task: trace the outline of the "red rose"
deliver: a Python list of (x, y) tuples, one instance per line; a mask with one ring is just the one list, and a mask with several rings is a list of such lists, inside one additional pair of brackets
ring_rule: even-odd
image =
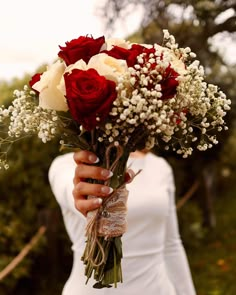
[(129, 55), (129, 49), (127, 49), (117, 46), (112, 46), (114, 47), (110, 50), (105, 50), (101, 52), (104, 53), (105, 53), (110, 56), (114, 58), (119, 59), (127, 60)]
[(58, 52), (58, 56), (64, 60), (67, 66), (74, 63), (79, 60), (81, 59), (88, 63), (89, 59), (93, 56), (99, 53), (102, 46), (105, 42), (105, 40), (104, 36), (95, 39), (91, 37), (85, 36), (80, 36), (79, 38), (71, 40), (72, 41), (66, 42), (66, 47), (60, 46), (58, 47), (62, 50)]
[(155, 52), (155, 50), (152, 46), (152, 48), (147, 48), (143, 46), (137, 44), (133, 44), (130, 50), (130, 53), (129, 58), (127, 62), (129, 66), (134, 66), (137, 62), (137, 56), (143, 53), (144, 53), (148, 56), (150, 54)]
[(29, 82), (30, 87), (35, 90), (38, 94), (38, 90), (37, 92), (33, 87), (33, 86), (36, 82), (40, 81), (40, 76), (41, 78), (42, 73), (36, 73), (36, 74), (32, 76), (31, 80)]
[(170, 67), (170, 64), (166, 69), (164, 73), (162, 75), (163, 78), (160, 83), (161, 85), (162, 91), (162, 95), (161, 99), (168, 99), (173, 97), (177, 92), (177, 88), (179, 84), (177, 80), (176, 79), (179, 75), (175, 70)]
[(134, 43), (130, 49), (128, 49), (122, 48), (118, 46), (114, 46), (111, 50), (107, 51), (102, 51), (105, 53), (117, 59), (122, 59), (126, 60), (127, 64), (129, 67), (133, 67), (137, 62), (137, 56), (143, 53), (149, 54), (155, 52), (154, 48), (149, 49), (141, 45), (135, 44)]
[[(66, 96), (69, 108), (73, 119), (83, 126), (87, 130), (92, 130), (99, 124), (105, 120), (111, 109), (113, 101), (115, 100), (117, 95), (116, 90), (116, 86), (115, 82), (108, 80), (103, 76), (100, 76), (97, 71), (93, 69), (89, 69), (85, 71), (77, 69), (73, 69), (71, 73), (65, 73), (64, 77), (65, 81), (66, 91)], [(95, 120), (99, 116), (99, 121)]]

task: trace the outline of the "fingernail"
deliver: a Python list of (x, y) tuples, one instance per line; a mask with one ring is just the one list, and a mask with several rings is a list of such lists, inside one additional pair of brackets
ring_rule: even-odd
[(108, 170), (105, 170), (105, 169), (101, 171), (101, 175), (106, 178), (109, 178), (113, 176), (113, 172)]
[(113, 192), (113, 188), (106, 186), (105, 186), (101, 188), (101, 192), (107, 194), (111, 194)]
[(99, 158), (95, 155), (89, 155), (89, 157), (88, 158), (91, 163), (98, 163), (99, 162)]
[(97, 205), (101, 205), (103, 201), (102, 198), (97, 198), (95, 199), (94, 200), (94, 204)]

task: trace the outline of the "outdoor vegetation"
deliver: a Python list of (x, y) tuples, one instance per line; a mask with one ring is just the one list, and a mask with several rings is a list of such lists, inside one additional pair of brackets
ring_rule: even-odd
[[(212, 46), (214, 38), (236, 40), (236, 2), (229, 0), (200, 1), (190, 0), (186, 1), (152, 0), (107, 0), (104, 7), (100, 7), (101, 16), (110, 32), (118, 20), (129, 17), (129, 13), (137, 6), (145, 7), (142, 23), (140, 30), (128, 39), (134, 42), (152, 43), (162, 39), (162, 29), (168, 29), (175, 37), (181, 47), (189, 46), (197, 55), (201, 63), (205, 66), (207, 81), (218, 85), (232, 101), (232, 108), (227, 118), (229, 131), (221, 133), (217, 147), (205, 152), (195, 152), (189, 159), (183, 159), (172, 153), (161, 153), (173, 167), (176, 183), (176, 198), (181, 234), (189, 259), (195, 285), (199, 295), (236, 295), (236, 289), (236, 213), (236, 170), (236, 120), (235, 116), (236, 88), (236, 65), (227, 61), (224, 53)], [(0, 295), (44, 295), (61, 294), (61, 289), (70, 271), (72, 259), (71, 246), (64, 228), (61, 213), (49, 187), (47, 172), (51, 162), (59, 154), (57, 142), (46, 143), (43, 147), (38, 138), (32, 137), (16, 142), (9, 152), (10, 169), (0, 172)], [(30, 78), (30, 74), (21, 79), (14, 79), (9, 82), (0, 80), (0, 103), (7, 105), (11, 100), (13, 90), (22, 88)], [(3, 277), (1, 272), (28, 243), (42, 226), (46, 230), (31, 248), (29, 252), (13, 270)], [(0, 135), (5, 129), (0, 126)], [(161, 154), (158, 150), (153, 151)]]

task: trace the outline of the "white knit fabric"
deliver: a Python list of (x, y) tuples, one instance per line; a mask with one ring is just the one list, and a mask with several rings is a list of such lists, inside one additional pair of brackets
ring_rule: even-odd
[(63, 290), (63, 295), (151, 295), (196, 295), (186, 255), (179, 234), (174, 198), (175, 190), (172, 171), (170, 166), (165, 160), (150, 153), (140, 158), (130, 158), (128, 163), (135, 172), (139, 169), (143, 169), (141, 173), (137, 175), (133, 182), (126, 186), (129, 191), (128, 204), (128, 228), (126, 233), (122, 236), (123, 250), (122, 268), (123, 272), (123, 283), (119, 283), (117, 288), (101, 289), (95, 289), (91, 287), (95, 282), (91, 279), (87, 285), (85, 285), (84, 266), (80, 259), (85, 246), (84, 230), (86, 223), (85, 217), (75, 209), (72, 193), (73, 185), (73, 178), (75, 165), (72, 154), (71, 153), (57, 157), (53, 162), (49, 171), (49, 179), (52, 190), (61, 208), (64, 220), (65, 226), (72, 243), (72, 249), (74, 253), (74, 260), (72, 270)]

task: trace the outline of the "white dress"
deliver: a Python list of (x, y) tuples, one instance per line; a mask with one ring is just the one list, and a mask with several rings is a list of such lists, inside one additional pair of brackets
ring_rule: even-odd
[(196, 295), (186, 255), (179, 235), (174, 196), (175, 190), (172, 171), (169, 165), (165, 160), (150, 153), (141, 158), (129, 158), (128, 164), (131, 164), (131, 168), (136, 171), (140, 168), (144, 170), (126, 187), (129, 191), (128, 204), (128, 217), (127, 215), (128, 227), (127, 232), (122, 236), (123, 250), (122, 268), (123, 274), (123, 283), (118, 283), (118, 288), (93, 289), (94, 280), (90, 279), (89, 283), (85, 286), (84, 266), (81, 260), (81, 256), (85, 246), (84, 229), (86, 222), (86, 218), (79, 212), (75, 208), (72, 194), (73, 184), (73, 179), (75, 164), (73, 159), (73, 155), (70, 153), (57, 157), (53, 162), (49, 171), (49, 179), (52, 190), (61, 208), (66, 229), (71, 240), (74, 259), (72, 270), (62, 292), (63, 295), (167, 295)]

